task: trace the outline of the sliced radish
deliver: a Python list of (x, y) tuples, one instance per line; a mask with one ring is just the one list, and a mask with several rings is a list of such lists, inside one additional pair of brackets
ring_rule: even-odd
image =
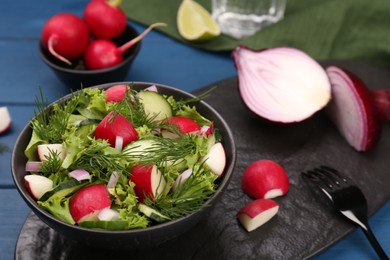
[(11, 126), (12, 121), (11, 118), (10, 114), (7, 107), (0, 107), (0, 134), (2, 134), (6, 132)]
[(90, 179), (90, 175), (89, 172), (83, 169), (78, 169), (74, 170), (68, 173), (68, 176), (74, 178), (79, 181), (85, 180), (89, 180)]
[(204, 162), (205, 166), (209, 168), (213, 173), (219, 176), (221, 176), (223, 173), (226, 163), (226, 156), (224, 148), (222, 144), (220, 143), (215, 143), (210, 149), (207, 154), (207, 155), (202, 158), (202, 162)]
[(129, 86), (124, 84), (119, 84), (121, 85), (115, 85), (107, 89), (105, 93), (106, 93), (106, 103), (113, 102), (119, 102), (123, 100), (126, 94), (126, 91), (131, 88)]
[(332, 100), (326, 108), (327, 113), (332, 121), (338, 129), (341, 135), (345, 138), (348, 143), (358, 151), (366, 151), (374, 147), (380, 137), (381, 127), (380, 116), (385, 117), (383, 113), (379, 114), (378, 115), (373, 102), (372, 95), (363, 82), (356, 76), (350, 72), (334, 66), (330, 66), (326, 70), (332, 86)]
[(120, 175), (118, 174), (119, 173), (114, 171), (111, 175), (109, 180), (107, 184), (107, 189), (110, 189), (115, 187), (119, 179)]
[(111, 204), (110, 197), (105, 185), (101, 184), (95, 184), (88, 186), (84, 187), (78, 191), (71, 197), (69, 205), (69, 209), (73, 219), (77, 222), (87, 221), (98, 220), (97, 216), (101, 210), (105, 208), (109, 208)]
[(36, 200), (39, 200), (45, 193), (53, 188), (53, 181), (50, 179), (44, 176), (40, 175), (25, 175), (24, 178), (26, 185), (27, 189)]
[[(190, 118), (182, 116), (176, 116), (165, 119), (163, 123), (168, 126), (176, 128), (180, 133), (184, 134), (188, 134), (195, 133), (199, 132), (201, 128), (200, 127), (197, 122)], [(170, 131), (166, 129), (162, 129), (161, 133), (164, 138), (167, 138), (176, 139), (180, 137), (177, 134)]]
[(94, 132), (94, 137), (97, 139), (106, 139), (110, 143), (112, 147), (115, 147), (115, 143), (118, 135), (123, 137), (123, 147), (133, 141), (138, 140), (139, 137), (137, 132), (131, 123), (123, 116), (119, 114), (115, 114), (111, 111), (99, 124), (96, 128)]
[(242, 178), (242, 188), (245, 193), (249, 196), (253, 198), (260, 199), (268, 199), (273, 198), (284, 195), (288, 192), (289, 188), (289, 180), (287, 175), (283, 167), (277, 163), (273, 161), (269, 160), (258, 160), (249, 165), (244, 172)]
[(98, 213), (97, 218), (102, 221), (115, 221), (120, 219), (120, 216), (118, 211), (108, 208), (104, 208)]
[(45, 161), (53, 155), (55, 154), (56, 155), (62, 160), (64, 159), (66, 154), (65, 149), (64, 149), (62, 144), (42, 144), (37, 146), (37, 148), (38, 156), (41, 162)]
[(275, 201), (268, 199), (258, 199), (251, 202), (246, 205), (237, 213), (237, 217), (246, 230), (250, 232), (256, 229), (267, 222), (276, 215), (279, 209), (279, 205)]
[(129, 177), (130, 181), (135, 184), (134, 190), (139, 199), (139, 202), (143, 202), (146, 197), (153, 199), (162, 194), (163, 191), (166, 185), (166, 182), (164, 178), (161, 173), (155, 165), (151, 166), (147, 166), (139, 164), (131, 168), (131, 173)]
[(42, 163), (41, 161), (28, 161), (26, 164), (25, 170), (28, 172), (39, 172), (41, 171)]
[(176, 179), (172, 187), (173, 191), (174, 191), (181, 185), (190, 177), (192, 173), (192, 169), (190, 168), (186, 170), (181, 173)]
[(305, 53), (297, 49), (286, 47), (281, 47), (255, 51), (243, 46), (237, 46), (233, 52), (233, 57), (238, 74), (239, 92), (243, 101), (250, 110), (259, 116), (270, 121), (285, 123), (290, 123), (302, 121), (308, 118), (321, 109), (329, 102), (331, 95), (331, 89), (329, 81), (323, 68), (313, 59)]

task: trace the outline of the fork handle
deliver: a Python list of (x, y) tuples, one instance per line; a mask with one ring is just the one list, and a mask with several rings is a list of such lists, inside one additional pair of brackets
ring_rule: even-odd
[(389, 260), (389, 258), (386, 253), (381, 246), (377, 240), (368, 223), (367, 221), (364, 225), (360, 225), (364, 233), (368, 239), (374, 249), (381, 260)]

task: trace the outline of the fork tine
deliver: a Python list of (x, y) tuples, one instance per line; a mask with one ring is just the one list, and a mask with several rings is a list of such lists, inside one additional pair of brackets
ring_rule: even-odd
[(328, 177), (332, 178), (332, 179), (336, 184), (340, 184), (341, 182), (348, 183), (348, 181), (346, 177), (342, 176), (342, 174), (337, 170), (331, 167), (322, 165), (320, 168), (321, 170), (326, 172)]
[(328, 197), (329, 196), (329, 192), (332, 187), (333, 186), (329, 186), (327, 179), (326, 181), (326, 176), (320, 172), (318, 168), (314, 168), (313, 170), (310, 170), (306, 172), (302, 172), (302, 176), (309, 180), (318, 187), (322, 190), (327, 193)]

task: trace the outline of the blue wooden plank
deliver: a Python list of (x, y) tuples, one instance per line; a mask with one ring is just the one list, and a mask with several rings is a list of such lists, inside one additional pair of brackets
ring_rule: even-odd
[(0, 227), (0, 259), (5, 260), (9, 260), (14, 259), (14, 250), (19, 233), (26, 218), (30, 210), (20, 196), (18, 192), (14, 189), (0, 189), (0, 218), (1, 222)]

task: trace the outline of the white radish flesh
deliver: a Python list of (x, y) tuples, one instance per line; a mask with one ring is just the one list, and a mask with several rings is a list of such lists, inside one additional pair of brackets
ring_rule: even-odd
[(275, 201), (267, 199), (258, 199), (247, 204), (237, 213), (237, 217), (246, 230), (249, 232), (253, 231), (267, 222), (276, 215), (279, 209), (279, 205)]
[(27, 175), (23, 177), (26, 183), (26, 186), (28, 190), (32, 195), (35, 199), (39, 200), (45, 193), (53, 188), (53, 181), (50, 179), (41, 175)]

